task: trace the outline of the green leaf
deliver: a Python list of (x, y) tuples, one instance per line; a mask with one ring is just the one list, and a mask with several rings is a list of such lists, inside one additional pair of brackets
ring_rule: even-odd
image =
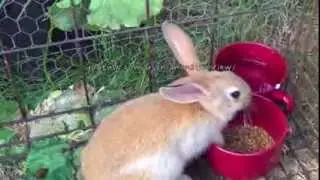
[(0, 156), (8, 156), (17, 155), (25, 152), (26, 151), (26, 147), (24, 146), (14, 146), (10, 147), (6, 147), (0, 148)]
[[(9, 143), (15, 136), (16, 138), (16, 134), (14, 130), (10, 128), (4, 127), (5, 128), (0, 128), (0, 144), (4, 144)], [(25, 150), (25, 146), (10, 146), (8, 147), (4, 147), (0, 148), (0, 156), (8, 156), (20, 154), (24, 152)]]
[(73, 171), (71, 159), (70, 160), (71, 154), (66, 151), (68, 147), (68, 143), (64, 141), (56, 139), (50, 139), (45, 141), (39, 142), (34, 142), (32, 145), (31, 150), (26, 160), (26, 176), (30, 178), (35, 177), (38, 171), (42, 169), (47, 169), (47, 174), (45, 180), (67, 180), (72, 179), (72, 175)]
[(69, 162), (69, 166), (71, 167), (62, 166), (55, 169), (47, 175), (46, 180), (69, 180), (73, 179), (72, 176), (72, 166)]
[(13, 120), (15, 120), (17, 117), (18, 105), (17, 103), (13, 101), (1, 100), (0, 101), (0, 122), (7, 122)]
[(15, 131), (9, 128), (0, 128), (0, 144), (8, 143), (15, 135)]
[[(121, 26), (132, 27), (137, 27), (143, 21), (147, 19), (146, 12), (146, 2), (141, 0), (90, 0), (74, 0), (74, 7), (72, 7), (71, 0), (62, 0), (52, 5), (49, 9), (49, 16), (53, 25), (58, 28), (64, 31), (69, 31), (75, 27), (75, 23), (73, 21), (72, 8), (75, 8), (75, 18), (78, 22), (79, 26), (83, 26), (87, 29), (95, 31), (103, 29), (104, 30), (118, 30)], [(161, 11), (163, 4), (163, 0), (150, 0), (150, 16), (157, 14)]]
[[(130, 0), (132, 1), (124, 0), (91, 0), (89, 8), (90, 13), (87, 17), (88, 23), (91, 26), (97, 26), (103, 29), (108, 28), (115, 30), (119, 29), (121, 25), (128, 27), (137, 27), (141, 21), (147, 19), (146, 14), (146, 6), (145, 1), (139, 0)], [(150, 0), (150, 15), (154, 15), (160, 12), (163, 4), (163, 0)]]
[[(68, 8), (72, 7), (72, 0), (62, 0), (58, 2), (57, 3), (57, 7), (62, 8)], [(82, 0), (73, 0), (74, 5), (80, 5), (81, 1)]]
[[(72, 7), (71, 4), (69, 6), (67, 1), (63, 1), (58, 3), (53, 4), (50, 8), (49, 6), (48, 14), (51, 21), (51, 23), (54, 27), (58, 28), (63, 31), (69, 31), (75, 28), (76, 26), (76, 22), (79, 27), (84, 25), (86, 22), (86, 16), (87, 12), (85, 7), (81, 4), (78, 3), (82, 0), (78, 0), (76, 6)], [(74, 16), (73, 14), (73, 10), (75, 14)]]

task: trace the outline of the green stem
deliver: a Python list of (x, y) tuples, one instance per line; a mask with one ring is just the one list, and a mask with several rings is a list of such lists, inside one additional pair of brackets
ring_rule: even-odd
[[(47, 68), (48, 56), (49, 49), (48, 45), (45, 49), (44, 53), (43, 64), (44, 75), (45, 75), (47, 82), (49, 82), (49, 83), (54, 89), (56, 88), (54, 83), (53, 82), (51, 78), (51, 76)], [(50, 27), (49, 31), (48, 32), (48, 43), (51, 43), (52, 38), (52, 34), (54, 27)]]

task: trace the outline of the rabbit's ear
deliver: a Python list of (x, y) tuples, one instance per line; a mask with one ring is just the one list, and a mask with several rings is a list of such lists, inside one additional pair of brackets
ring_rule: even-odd
[(191, 39), (181, 28), (174, 24), (169, 23), (166, 21), (162, 23), (161, 27), (163, 34), (165, 40), (170, 48), (173, 52), (175, 56), (178, 61), (183, 67), (184, 69), (189, 75), (194, 73), (198, 71), (200, 67), (200, 62), (197, 55)]
[(190, 76), (185, 76), (187, 77), (183, 77), (176, 80), (170, 83), (168, 86), (173, 86), (186, 83), (191, 82), (191, 80)]
[(167, 87), (161, 87), (159, 90), (159, 94), (166, 99), (174, 102), (183, 104), (196, 102), (200, 100), (201, 98), (202, 97), (208, 95), (208, 91), (206, 90), (201, 86), (195, 83), (189, 83), (191, 82), (182, 84), (178, 85), (175, 85)]

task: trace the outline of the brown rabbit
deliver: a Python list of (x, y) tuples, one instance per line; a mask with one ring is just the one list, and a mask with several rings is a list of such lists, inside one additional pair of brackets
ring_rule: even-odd
[(247, 107), (251, 100), (251, 90), (247, 83), (231, 72), (207, 71), (203, 69), (189, 69), (190, 66), (201, 67), (190, 37), (176, 25), (164, 21), (162, 29), (165, 39), (177, 59), (187, 72), (188, 76), (175, 81), (173, 86), (161, 87), (158, 92), (134, 99), (121, 105), (101, 123), (82, 153), (82, 174), (85, 180), (183, 180), (192, 179), (183, 173), (186, 163), (203, 153), (211, 143), (223, 145), (224, 141), (221, 131), (237, 112)]

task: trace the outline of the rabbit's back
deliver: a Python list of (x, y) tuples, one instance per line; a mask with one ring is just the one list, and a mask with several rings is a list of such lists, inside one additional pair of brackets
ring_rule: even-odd
[(163, 98), (157, 93), (135, 99), (124, 104), (112, 113), (108, 118), (101, 122), (82, 154), (83, 161), (82, 168), (83, 173), (91, 179), (96, 175), (106, 174), (105, 178), (112, 173), (116, 173), (127, 164), (143, 157), (157, 153), (164, 149), (168, 146), (173, 134), (180, 130), (193, 126), (195, 121), (202, 119), (206, 114), (200, 105), (196, 103), (188, 104), (177, 104)]

